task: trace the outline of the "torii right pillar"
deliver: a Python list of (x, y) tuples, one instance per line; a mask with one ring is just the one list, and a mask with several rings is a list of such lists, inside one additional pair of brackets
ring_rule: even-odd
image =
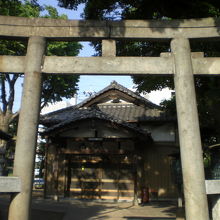
[(179, 136), (182, 167), (184, 189), (186, 220), (208, 220), (209, 218), (208, 205), (205, 184), (205, 180), (201, 141), (199, 124), (197, 107), (195, 89), (191, 56), (190, 44), (188, 39), (182, 38), (176, 38), (171, 41), (171, 48), (174, 60), (175, 70), (174, 79), (176, 95), (176, 102), (178, 121)]

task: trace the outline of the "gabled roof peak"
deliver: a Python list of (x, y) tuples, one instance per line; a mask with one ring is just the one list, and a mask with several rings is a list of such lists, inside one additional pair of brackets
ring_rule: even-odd
[(119, 85), (114, 79), (111, 83), (111, 85)]
[(117, 90), (135, 99), (136, 100), (136, 104), (138, 103), (148, 107), (150, 108), (154, 108), (159, 109), (161, 108), (157, 105), (151, 102), (145, 98), (136, 93), (129, 89), (123, 86), (114, 80), (108, 86), (96, 93), (90, 97), (86, 99), (77, 105), (79, 107), (83, 107), (88, 105), (91, 101), (96, 99), (96, 98), (109, 91), (113, 89), (116, 90)]

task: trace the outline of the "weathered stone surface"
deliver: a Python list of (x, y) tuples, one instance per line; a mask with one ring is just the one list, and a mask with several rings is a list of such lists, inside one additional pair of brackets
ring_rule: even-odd
[(23, 56), (0, 56), (0, 72), (13, 73), (24, 73), (24, 69), (25, 57)]
[(116, 41), (114, 40), (102, 40), (102, 56), (108, 56), (112, 57), (116, 56)]
[(0, 36), (21, 37), (26, 38), (30, 36), (42, 36), (48, 38), (54, 38), (64, 40), (70, 39), (93, 40), (100, 38), (117, 39), (121, 39), (125, 38), (130, 39), (171, 39), (176, 37), (199, 38), (220, 37), (219, 31), (220, 25), (219, 19), (207, 18), (201, 19), (175, 20), (167, 21), (137, 20), (111, 21), (96, 21), (68, 20), (41, 18), (28, 18), (4, 16), (0, 16)]
[[(186, 217), (187, 220), (194, 220), (196, 219), (205, 220), (209, 219), (208, 205), (205, 185), (204, 166), (203, 161), (201, 139), (199, 125), (198, 114), (195, 91), (193, 72), (189, 40), (184, 38), (176, 38), (171, 41), (171, 49), (173, 54), (175, 65), (175, 69), (174, 82), (176, 94), (176, 104), (178, 120), (179, 137), (180, 143), (181, 160), (183, 179), (183, 184), (185, 201)], [(193, 163), (189, 163), (189, 161), (193, 161)]]
[[(145, 74), (149, 73), (154, 74), (169, 74), (173, 73), (172, 59), (167, 58), (153, 57), (147, 57), (149, 58), (143, 57), (91, 57), (87, 58), (83, 57), (65, 57), (51, 56), (49, 57), (45, 57), (44, 65), (42, 71), (45, 73), (66, 73), (89, 74), (96, 74), (94, 75), (111, 74), (125, 75), (134, 74)], [(160, 63), (160, 65), (157, 64)]]
[(212, 200), (213, 205), (212, 210), (212, 216), (213, 220), (219, 220), (220, 218), (220, 195), (216, 195)]
[(220, 194), (220, 180), (207, 180), (205, 181), (206, 187), (206, 193), (209, 194)]
[[(43, 73), (68, 74), (82, 74), (99, 75), (116, 74), (121, 75), (144, 74), (174, 74), (173, 62), (173, 58), (168, 54), (162, 54), (162, 57), (74, 57), (46, 56), (44, 62), (42, 69)], [(208, 74), (215, 75), (220, 74), (220, 58), (216, 57), (207, 58), (201, 58), (202, 54), (192, 55), (193, 72), (194, 74), (203, 75)], [(24, 69), (25, 57), (19, 56), (0, 56), (0, 72), (11, 73), (23, 73)]]
[(20, 178), (16, 177), (2, 177), (1, 175), (0, 180), (0, 192), (20, 192), (21, 190), (21, 183)]
[(10, 204), (8, 220), (28, 220), (30, 215), (31, 196), (34, 167), (34, 161), (36, 148), (37, 136), (37, 131), (39, 114), (40, 106), (41, 84), (41, 69), (43, 57), (45, 49), (46, 40), (42, 37), (30, 37), (29, 39), (26, 59), (25, 60), (25, 66), (24, 70), (25, 74), (23, 91), (22, 98), (21, 109), (19, 115), (19, 119), (17, 136), (15, 154), (14, 164), (13, 175), (21, 178), (22, 184), (21, 188), (21, 192), (14, 197)]

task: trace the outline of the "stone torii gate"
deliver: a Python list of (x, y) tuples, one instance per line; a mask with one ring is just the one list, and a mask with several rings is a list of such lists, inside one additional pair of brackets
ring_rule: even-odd
[[(42, 73), (49, 74), (95, 74), (99, 75), (104, 74), (128, 75), (141, 74), (169, 74), (174, 75), (178, 120), (184, 188), (186, 215), (186, 220), (208, 220), (209, 218), (204, 173), (201, 142), (196, 101), (193, 74), (220, 74), (220, 58), (204, 58), (201, 54), (191, 55), (189, 39), (206, 39), (219, 38), (220, 21), (211, 18), (203, 19), (160, 21), (133, 20), (117, 21), (88, 21), (60, 20), (40, 18), (27, 18), (0, 16), (0, 37), (9, 39), (14, 38), (28, 39), (28, 47), (26, 56), (0, 56), (0, 73), (24, 73), (25, 79), (19, 121), (13, 174), (16, 178), (12, 181), (21, 181), (21, 191), (15, 194), (10, 206), (9, 215), (9, 220), (28, 220), (30, 212), (33, 170), (38, 124)], [(76, 40), (85, 41), (102, 40), (102, 57), (92, 57), (88, 58), (76, 57), (50, 57), (44, 56), (45, 45), (47, 40)], [(116, 57), (116, 51), (115, 40), (127, 40), (125, 39), (140, 40), (161, 40), (171, 41), (171, 53), (157, 57)]]

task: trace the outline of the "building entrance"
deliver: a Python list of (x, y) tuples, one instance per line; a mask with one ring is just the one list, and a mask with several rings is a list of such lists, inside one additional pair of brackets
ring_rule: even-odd
[(127, 156), (123, 155), (110, 157), (108, 156), (72, 156), (70, 160), (68, 171), (67, 189), (67, 193), (71, 197), (85, 199), (99, 199), (122, 200), (133, 200), (134, 196), (134, 184), (136, 169), (134, 163)]

